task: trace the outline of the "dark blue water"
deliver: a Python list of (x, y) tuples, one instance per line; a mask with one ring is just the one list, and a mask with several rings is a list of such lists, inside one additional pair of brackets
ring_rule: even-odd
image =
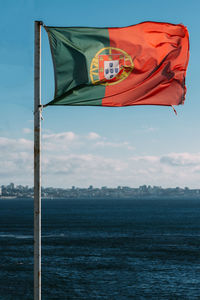
[[(200, 299), (200, 202), (196, 200), (186, 200), (43, 200), (42, 233), (42, 299), (164, 299)], [(31, 200), (0, 200), (0, 299), (33, 299), (33, 204)]]

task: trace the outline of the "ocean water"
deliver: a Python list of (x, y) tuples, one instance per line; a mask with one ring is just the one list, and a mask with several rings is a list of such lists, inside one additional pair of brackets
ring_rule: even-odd
[[(82, 200), (42, 200), (42, 299), (140, 299), (200, 299), (200, 201), (192, 199), (174, 200)], [(0, 299), (20, 300), (25, 299), (33, 299), (33, 200), (0, 200)]]

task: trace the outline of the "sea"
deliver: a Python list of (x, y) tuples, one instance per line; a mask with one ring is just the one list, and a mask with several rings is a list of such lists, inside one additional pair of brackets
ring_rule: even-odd
[[(88, 299), (123, 299), (167, 299), (171, 300), (178, 299), (200, 299), (200, 200), (194, 199), (150, 199), (146, 200), (138, 199), (80, 199), (76, 200), (62, 199), (43, 199), (42, 204), (42, 299)], [(0, 300), (18, 300), (33, 299), (33, 200), (27, 199), (11, 199), (9, 200), (0, 200)]]

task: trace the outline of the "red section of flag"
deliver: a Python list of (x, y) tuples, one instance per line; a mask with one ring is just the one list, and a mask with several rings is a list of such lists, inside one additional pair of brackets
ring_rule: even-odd
[[(176, 105), (184, 103), (186, 90), (185, 83), (185, 77), (189, 56), (189, 39), (188, 32), (185, 26), (166, 23), (145, 22), (137, 25), (121, 28), (109, 28), (110, 47), (120, 49), (129, 55), (132, 59), (134, 67), (126, 78), (114, 84), (106, 85), (105, 97), (103, 97), (102, 106), (116, 106), (139, 105)], [(125, 73), (127, 68), (125, 63), (124, 71)]]

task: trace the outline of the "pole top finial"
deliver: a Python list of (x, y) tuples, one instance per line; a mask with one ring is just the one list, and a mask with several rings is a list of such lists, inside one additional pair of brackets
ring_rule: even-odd
[(39, 23), (39, 25), (43, 25), (43, 21), (36, 20), (35, 23)]

